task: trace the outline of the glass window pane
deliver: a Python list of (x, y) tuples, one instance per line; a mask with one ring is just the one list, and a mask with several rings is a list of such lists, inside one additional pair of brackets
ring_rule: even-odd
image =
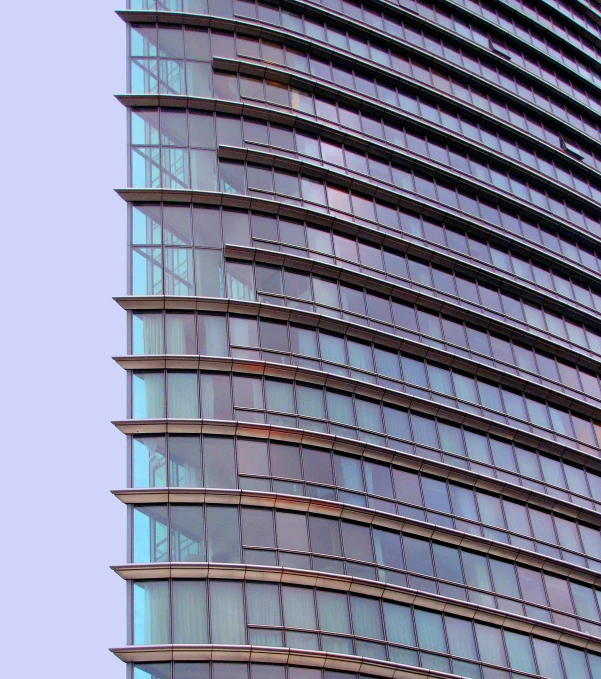
[(422, 488), (424, 493), (425, 505), (430, 509), (437, 510), (449, 513), (451, 512), (446, 483), (437, 479), (424, 476), (422, 476)]
[(457, 548), (444, 545), (433, 542), (432, 547), (436, 568), (437, 577), (447, 580), (460, 583), (464, 582), (459, 555)]
[(235, 374), (233, 381), (234, 405), (237, 407), (260, 409), (264, 408), (263, 399), (262, 379), (255, 377), (243, 377)]
[(299, 415), (310, 417), (325, 418), (325, 408), (323, 394), (323, 389), (319, 387), (311, 387), (301, 384), (296, 384), (296, 395)]
[(476, 648), (472, 623), (467, 620), (449, 616), (445, 616), (445, 623), (450, 649), (450, 653), (457, 656), (477, 660), (478, 656)]
[(493, 558), (490, 558), (490, 565), (495, 586), (495, 589), (498, 593), (513, 597), (520, 598), (520, 594), (515, 569), (513, 564)]
[(277, 477), (281, 477), (297, 479), (302, 479), (300, 460), (300, 452), (298, 446), (270, 442), (270, 457), (272, 474)]
[(304, 478), (308, 481), (319, 483), (333, 484), (333, 480), (331, 459), (329, 451), (322, 450), (314, 448), (310, 448), (305, 446), (302, 451)]
[(159, 354), (164, 353), (163, 318), (163, 313), (132, 313), (132, 350), (133, 354)]
[(573, 677), (583, 677), (584, 679), (588, 679), (588, 670), (584, 651), (563, 645), (561, 645), (561, 653), (566, 670), (566, 676), (570, 678)]
[(479, 623), (475, 623), (475, 630), (481, 659), (485, 662), (487, 662), (504, 667), (508, 664), (505, 656), (501, 629)]
[(347, 634), (351, 633), (347, 595), (323, 590), (317, 590), (317, 608), (319, 617), (320, 629), (327, 631)]
[(467, 584), (472, 587), (488, 590), (492, 590), (492, 585), (489, 573), (487, 560), (485, 556), (471, 552), (462, 550), (462, 560)]
[(167, 416), (171, 418), (184, 418), (195, 419), (199, 418), (198, 375), (196, 372), (178, 372), (168, 371), (167, 376)]
[(388, 640), (391, 642), (415, 647), (416, 643), (411, 612), (411, 607), (385, 601), (383, 604), (384, 615)]
[(442, 616), (438, 613), (433, 612), (420, 609), (415, 609), (415, 619), (420, 648), (446, 653), (447, 650), (442, 621)]
[(196, 294), (200, 296), (215, 297), (225, 297), (224, 267), (222, 251), (196, 248), (195, 253), (196, 279)]
[(159, 205), (138, 205), (132, 207), (131, 221), (132, 223), (132, 244), (159, 244), (162, 242), (161, 215), (161, 209)]
[(462, 517), (478, 521), (478, 514), (474, 494), (472, 489), (459, 486), (452, 482), (449, 487), (453, 509), (455, 514)]
[(246, 640), (244, 618), (242, 582), (212, 580), (210, 584), (210, 608), (211, 642), (215, 644), (244, 644)]
[(244, 546), (275, 547), (274, 525), (273, 514), (272, 510), (243, 507), (241, 511), (242, 533)]
[(133, 679), (171, 679), (171, 663), (142, 663), (133, 665)]
[(404, 561), (402, 553), (400, 537), (398, 533), (377, 529), (373, 529), (373, 536), (375, 551), (375, 559), (378, 564), (401, 569), (404, 568)]
[(167, 485), (166, 445), (165, 436), (149, 436), (147, 437), (133, 437), (132, 446), (131, 481), (133, 487), (163, 487)]
[(425, 575), (434, 575), (434, 571), (430, 549), (430, 544), (428, 541), (406, 535), (403, 535), (403, 542), (407, 569), (414, 572)]
[(276, 584), (272, 584), (249, 582), (246, 586), (247, 616), (248, 624), (255, 625), (262, 625), (277, 626), (281, 625), (281, 616), (278, 587)]
[(552, 576), (545, 572), (544, 576), (549, 602), (551, 607), (562, 611), (566, 611), (570, 613), (574, 613), (568, 582), (563, 578)]
[(173, 590), (173, 642), (181, 644), (208, 644), (206, 588), (206, 581), (174, 580), (172, 584)]
[(144, 563), (168, 561), (168, 527), (167, 505), (149, 505), (147, 506), (134, 506), (132, 511), (133, 525), (133, 531), (132, 558), (134, 563)]
[(209, 488), (236, 488), (237, 486), (234, 451), (234, 438), (213, 436), (203, 436), (203, 458), (204, 464), (205, 486)]
[(395, 468), (393, 470), (396, 498), (401, 502), (422, 506), (423, 502), (420, 489), (420, 482), (417, 473), (405, 471)]
[(229, 356), (229, 348), (227, 338), (226, 317), (216, 315), (198, 314), (198, 352), (200, 355), (213, 356)]
[(306, 588), (283, 585), (281, 588), (284, 613), (284, 624), (288, 627), (293, 627), (309, 629), (316, 629), (315, 607), (312, 590)]
[(390, 498), (394, 497), (391, 478), (391, 471), (389, 466), (365, 461), (364, 464), (365, 477), (368, 493), (379, 495)]
[(272, 410), (289, 413), (295, 413), (296, 409), (294, 401), (293, 388), (293, 383), (279, 380), (265, 379), (265, 386), (266, 406), (268, 410)]
[(435, 448), (439, 448), (438, 436), (437, 434), (435, 421), (433, 419), (411, 412), (411, 422), (416, 442)]
[(334, 454), (334, 465), (336, 477), (336, 484), (341, 487), (361, 491), (363, 491), (363, 480), (360, 460), (352, 457)]
[(258, 439), (245, 439), (239, 438), (237, 442), (238, 466), (238, 473), (269, 476), (269, 472), (267, 446), (267, 441)]
[(372, 541), (369, 527), (345, 521), (342, 521), (342, 529), (344, 544), (344, 554), (348, 558), (366, 561), (373, 561)]
[(205, 248), (212, 247), (218, 248), (222, 246), (220, 219), (220, 213), (219, 209), (193, 207), (193, 220), (194, 242), (196, 246)]
[(165, 644), (170, 643), (169, 597), (169, 581), (142, 581), (133, 583), (133, 643), (142, 645)]
[(503, 630), (506, 642), (511, 668), (521, 671), (529, 672), (535, 674), (536, 670), (529, 637), (528, 636), (507, 630)]
[(240, 540), (238, 520), (238, 508), (234, 507), (208, 505), (206, 509), (207, 539), (207, 553), (209, 561), (220, 563), (240, 563)]
[(562, 666), (557, 643), (533, 637), (532, 641), (534, 646), (536, 658), (540, 674), (551, 679), (564, 679), (564, 675), (562, 670)]
[(133, 418), (160, 418), (165, 417), (165, 390), (164, 381), (165, 377), (163, 372), (134, 372), (132, 376), (132, 414)]
[(309, 522), (311, 541), (311, 551), (322, 554), (341, 556), (342, 552), (339, 523), (338, 520), (311, 515), (309, 515)]
[(229, 316), (230, 336), (230, 340), (233, 345), (239, 345), (247, 347), (259, 347), (257, 320), (256, 318), (247, 318), (245, 317)]
[(164, 241), (165, 245), (182, 246), (187, 246), (192, 245), (191, 215), (189, 206), (184, 207), (166, 206), (163, 209), (163, 219)]
[(533, 602), (545, 606), (549, 605), (548, 604), (542, 578), (542, 574), (540, 571), (518, 566), (517, 569), (523, 598), (527, 601)]
[(203, 484), (201, 478), (201, 461), (200, 436), (170, 435), (168, 438), (169, 458), (170, 462), (169, 479), (169, 485), (176, 487), (201, 487)]
[(354, 410), (351, 396), (330, 390), (326, 390), (326, 397), (329, 419), (335, 422), (351, 425), (355, 424)]
[(287, 512), (276, 512), (276, 527), (277, 543), (280, 549), (289, 549), (303, 551), (309, 551), (306, 515)]
[(169, 312), (166, 316), (166, 352), (170, 354), (197, 354), (196, 339), (195, 314), (187, 313), (175, 313)]
[(355, 596), (350, 596), (354, 633), (357, 635), (377, 639), (383, 639), (383, 633), (380, 606), (380, 602), (377, 599)]
[(203, 507), (198, 505), (194, 506), (182, 505), (172, 505), (170, 518), (171, 522), (171, 561), (206, 561), (204, 533), (204, 526)]
[(479, 492), (477, 492), (476, 495), (481, 516), (483, 522), (489, 525), (502, 528), (506, 527), (500, 500), (498, 497)]

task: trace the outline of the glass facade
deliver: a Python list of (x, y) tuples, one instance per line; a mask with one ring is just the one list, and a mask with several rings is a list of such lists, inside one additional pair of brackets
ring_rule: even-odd
[(128, 112), (128, 184), (118, 192), (128, 203), (128, 277), (126, 295), (117, 299), (127, 314), (128, 353), (117, 360), (127, 374), (127, 414), (117, 425), (127, 437), (127, 485), (114, 493), (127, 507), (127, 559), (114, 569), (127, 583), (128, 639), (115, 653), (126, 663), (127, 679), (368, 679), (433, 676), (478, 679), (601, 679), (601, 10), (590, 0), (285, 0), (130, 0), (119, 14), (127, 26), (127, 89), (119, 98)]

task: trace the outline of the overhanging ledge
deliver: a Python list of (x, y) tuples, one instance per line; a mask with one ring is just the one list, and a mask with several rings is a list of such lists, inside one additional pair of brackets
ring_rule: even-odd
[(390, 679), (448, 679), (458, 677), (453, 674), (360, 657), (319, 651), (310, 651), (298, 649), (250, 646), (198, 645), (163, 645), (159, 646), (128, 646), (109, 649), (123, 662), (155, 662), (188, 661), (205, 662), (209, 661), (248, 662), (299, 665), (305, 667), (365, 673), (372, 676)]
[(407, 605), (413, 605), (518, 632), (535, 635), (549, 640), (565, 643), (595, 652), (601, 653), (601, 639), (592, 635), (494, 608), (453, 599), (441, 595), (392, 584), (351, 576), (282, 567), (258, 566), (244, 564), (192, 563), (172, 563), (130, 564), (112, 568), (124, 579), (208, 579), (268, 582), (306, 587), (315, 587), (375, 598)]

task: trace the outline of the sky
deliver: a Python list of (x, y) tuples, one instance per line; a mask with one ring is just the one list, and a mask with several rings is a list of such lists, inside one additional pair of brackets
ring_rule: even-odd
[(1, 401), (3, 542), (0, 557), (2, 570), (3, 670), (6, 676), (37, 675), (34, 665), (41, 663), (47, 676), (100, 678), (125, 677), (125, 667), (107, 648), (125, 643), (125, 584), (109, 567), (125, 561), (126, 509), (109, 491), (126, 485), (125, 437), (109, 423), (125, 416), (125, 374), (111, 359), (126, 352), (126, 315), (111, 298), (126, 291), (126, 209), (113, 189), (126, 184), (125, 111), (112, 95), (125, 90), (125, 28), (109, 0), (51, 2), (30, 0), (3, 4), (3, 37), (0, 43), (3, 76), (1, 116), (2, 122), (1, 205), (3, 230), (0, 273), (4, 311), (0, 343), (4, 358)]

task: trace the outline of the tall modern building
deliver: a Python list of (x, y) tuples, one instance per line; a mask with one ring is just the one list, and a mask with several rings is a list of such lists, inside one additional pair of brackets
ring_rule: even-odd
[(114, 493), (128, 510), (128, 563), (113, 568), (127, 583), (128, 637), (114, 653), (127, 664), (128, 679), (411, 679), (460, 676), (475, 679), (601, 679), (601, 7), (591, 0), (259, 0), (131, 0), (131, 8), (117, 12), (128, 28), (128, 88), (119, 98), (127, 111), (129, 131), (129, 184), (118, 192), (128, 206), (128, 294), (117, 299), (128, 318), (128, 355), (117, 359), (128, 376), (128, 414), (117, 426), (128, 439), (128, 487)]

